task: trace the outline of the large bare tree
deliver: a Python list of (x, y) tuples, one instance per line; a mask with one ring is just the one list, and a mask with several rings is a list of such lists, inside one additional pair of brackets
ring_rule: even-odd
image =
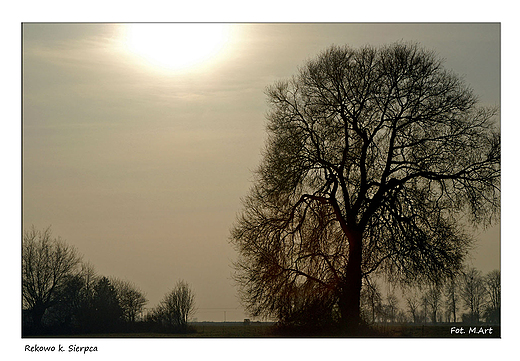
[(414, 44), (396, 43), (388, 46), (354, 48), (333, 46), (305, 64), (292, 79), (277, 82), (266, 90), (271, 109), (267, 117), (267, 139), (262, 161), (255, 173), (254, 185), (243, 202), (244, 208), (231, 232), (231, 240), (239, 253), (236, 276), (244, 302), (250, 313), (278, 317), (293, 306), (293, 295), (306, 294), (335, 302), (340, 312), (341, 324), (355, 332), (360, 322), (360, 294), (363, 277), (373, 272), (385, 272), (393, 281), (437, 282), (459, 271), (472, 238), (467, 225), (490, 224), (498, 213), (500, 201), (500, 136), (495, 124), (498, 110), (479, 107), (477, 98), (458, 76), (446, 70), (437, 55)]
[(71, 278), (78, 273), (81, 259), (75, 248), (67, 244), (59, 238), (53, 238), (50, 228), (40, 231), (33, 228), (24, 232), (22, 246), (22, 297), (24, 309), (29, 311), (35, 328), (39, 329), (46, 310), (53, 306), (58, 302), (62, 292)]

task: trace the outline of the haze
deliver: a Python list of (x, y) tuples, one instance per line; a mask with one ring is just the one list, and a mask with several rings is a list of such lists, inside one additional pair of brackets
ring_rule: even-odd
[[(192, 24), (193, 28), (204, 28), (203, 32), (183, 31), (164, 36), (166, 25), (159, 29), (156, 38), (150, 32), (149, 52), (129, 51), (123, 36), (125, 24), (24, 24), (23, 29), (23, 226), (42, 229), (52, 225), (53, 233), (76, 247), (100, 274), (130, 280), (147, 293), (148, 307), (154, 307), (179, 278), (188, 282), (196, 294), (197, 320), (231, 321), (245, 319), (231, 276), (235, 253), (228, 242), (229, 230), (251, 183), (252, 172), (258, 164), (265, 139), (264, 116), (267, 110), (264, 89), (275, 81), (294, 75), (300, 65), (331, 45), (378, 45), (402, 40), (419, 42), (446, 59), (445, 66), (464, 77), (484, 105), (500, 105), (500, 25), (494, 24), (224, 24)], [(478, 243), (468, 262), (485, 273), (500, 268), (499, 224), (488, 230), (478, 232)], [(154, 50), (180, 61), (158, 65), (145, 59)], [(203, 42), (204, 34), (209, 35), (224, 27), (226, 35), (210, 43)], [(196, 58), (187, 58), (198, 47), (212, 49)], [(180, 34), (188, 46), (182, 47), (174, 40)]]

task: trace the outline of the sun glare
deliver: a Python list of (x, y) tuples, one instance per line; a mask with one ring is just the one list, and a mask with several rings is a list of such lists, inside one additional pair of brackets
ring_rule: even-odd
[(124, 25), (122, 37), (125, 49), (132, 54), (139, 60), (151, 67), (165, 71), (181, 71), (200, 68), (216, 61), (222, 54), (230, 38), (231, 33), (230, 25), (224, 24), (213, 24), (209, 23), (203, 24), (187, 23), (151, 24), (144, 23)]

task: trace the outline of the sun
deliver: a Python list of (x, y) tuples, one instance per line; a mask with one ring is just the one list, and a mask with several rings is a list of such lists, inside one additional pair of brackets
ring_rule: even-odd
[(231, 28), (229, 24), (206, 23), (141, 23), (137, 24), (125, 24), (122, 30), (122, 41), (127, 52), (133, 55), (135, 59), (157, 70), (174, 72), (199, 69), (217, 61), (226, 48), (231, 36)]

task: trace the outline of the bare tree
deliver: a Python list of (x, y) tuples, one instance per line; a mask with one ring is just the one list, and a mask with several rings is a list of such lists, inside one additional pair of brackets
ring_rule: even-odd
[(387, 304), (388, 314), (388, 320), (391, 322), (395, 322), (398, 314), (399, 308), (399, 303), (398, 299), (395, 294), (392, 292), (388, 294), (387, 293), (386, 306)]
[(420, 299), (418, 295), (417, 290), (412, 290), (414, 291), (407, 292), (405, 299), (408, 310), (412, 317), (413, 323), (417, 323), (418, 322), (420, 317), (419, 313), (420, 303)]
[(64, 288), (68, 285), (71, 278), (77, 274), (81, 259), (75, 248), (67, 244), (59, 238), (53, 238), (50, 227), (42, 231), (38, 230), (33, 227), (29, 230), (24, 232), (22, 248), (22, 290), (23, 308), (29, 311), (35, 328), (40, 329), (42, 325), (42, 319), (46, 311), (58, 302)]
[(193, 292), (185, 281), (179, 281), (173, 290), (166, 294), (164, 298), (153, 312), (153, 319), (161, 324), (170, 330), (185, 332), (187, 329), (187, 325), (188, 319), (192, 316), (195, 311), (195, 300)]
[(425, 294), (428, 305), (431, 312), (430, 317), (432, 323), (437, 323), (438, 313), (442, 301), (442, 297), (441, 286), (434, 285), (429, 287)]
[(445, 311), (446, 319), (449, 323), (453, 315), (453, 322), (457, 322), (457, 314), (459, 298), (458, 291), (458, 276), (453, 276), (446, 282), (444, 290), (445, 300)]
[(373, 282), (372, 283), (368, 277), (365, 280), (361, 295), (361, 305), (365, 310), (364, 314), (365, 314), (364, 320), (369, 323), (374, 323), (379, 312), (382, 306), (382, 296), (381, 292), (377, 283)]
[(231, 239), (239, 254), (236, 279), (244, 302), (250, 313), (276, 317), (278, 312), (291, 297), (291, 290), (303, 288), (312, 289), (328, 298), (337, 300), (343, 325), (355, 333), (360, 321), (360, 295), (363, 277), (374, 272), (385, 272), (393, 281), (436, 283), (460, 270), (472, 238), (465, 224), (490, 224), (498, 213), (500, 202), (500, 136), (495, 124), (496, 109), (479, 108), (477, 98), (459, 77), (444, 69), (438, 57), (414, 44), (397, 43), (379, 48), (331, 47), (303, 66), (297, 75), (290, 80), (278, 82), (266, 90), (271, 109), (268, 116), (266, 148), (252, 188), (243, 203), (244, 208), (231, 232)]
[(128, 281), (115, 278), (111, 279), (111, 281), (116, 291), (117, 295), (122, 311), (124, 320), (131, 323), (135, 322), (138, 315), (139, 315), (144, 311), (144, 306), (147, 302), (146, 298), (142, 291), (134, 284)]
[(420, 296), (420, 301), (423, 308), (421, 317), (422, 315), (422, 320), (423, 324), (426, 324), (428, 321), (428, 298), (426, 294), (427, 293), (422, 293), (421, 298)]
[(500, 323), (501, 293), (501, 275), (499, 270), (494, 270), (486, 275), (485, 279), (486, 287), (488, 295), (488, 305), (486, 309), (486, 316), (487, 322), (496, 323)]
[(465, 305), (469, 311), (469, 321), (473, 323), (478, 323), (480, 320), (485, 302), (486, 292), (484, 280), (481, 272), (475, 268), (467, 268), (463, 273), (461, 287), (461, 297)]
[(88, 262), (82, 262), (80, 266), (78, 277), (81, 281), (81, 287), (78, 296), (79, 303), (75, 313), (76, 327), (80, 332), (91, 332), (94, 324), (95, 317), (94, 302), (96, 285), (97, 285), (101, 278), (96, 272), (93, 265)]

